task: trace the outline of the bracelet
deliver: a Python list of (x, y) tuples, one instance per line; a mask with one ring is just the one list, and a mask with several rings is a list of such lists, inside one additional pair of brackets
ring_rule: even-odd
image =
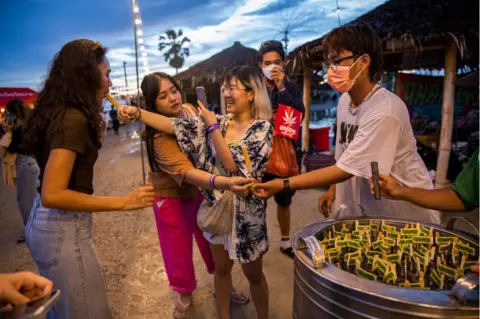
[(209, 126), (208, 127), (207, 129), (209, 133), (210, 133), (220, 128), (219, 123), (218, 125), (218, 121), (217, 123), (214, 123)]
[(135, 121), (140, 119), (141, 117), (141, 111), (140, 107), (137, 107), (138, 113), (138, 117), (135, 118)]
[(210, 178), (209, 184), (210, 182), (210, 188), (213, 190), (217, 189), (216, 188), (215, 182), (216, 176), (217, 175), (212, 175)]
[(286, 90), (285, 86), (284, 88), (283, 88), (279, 90), (278, 91), (278, 92), (282, 92)]

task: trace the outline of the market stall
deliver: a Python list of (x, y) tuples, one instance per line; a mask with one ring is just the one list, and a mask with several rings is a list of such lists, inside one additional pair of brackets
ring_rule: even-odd
[(32, 107), (37, 99), (37, 92), (34, 91), (28, 88), (0, 88), (0, 112), (3, 113), (6, 105), (10, 100), (15, 99), (21, 99)]
[[(382, 42), (384, 50), (384, 67), (387, 72), (396, 72), (404, 70), (443, 70), (441, 124), (438, 151), (438, 159), (436, 167), (437, 175), (436, 182), (437, 186), (444, 186), (447, 182), (447, 171), (450, 154), (453, 126), (453, 115), (455, 91), (455, 80), (458, 73), (465, 73), (478, 68), (478, 55), (479, 39), (478, 35), (479, 3), (473, 0), (436, 1), (420, 0), (390, 0), (348, 24), (365, 23), (375, 29)], [(296, 74), (297, 78), (303, 78), (304, 90), (304, 103), (307, 110), (303, 127), (303, 150), (307, 152), (309, 144), (309, 123), (312, 77), (321, 74), (322, 66), (324, 59), (322, 46), (323, 36), (297, 48), (289, 56), (287, 61), (290, 72)]]

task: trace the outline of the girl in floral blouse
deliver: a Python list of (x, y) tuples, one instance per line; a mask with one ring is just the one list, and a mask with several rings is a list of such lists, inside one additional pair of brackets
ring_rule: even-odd
[[(231, 70), (227, 75), (222, 88), (228, 115), (216, 115), (199, 102), (201, 116), (187, 119), (177, 118), (172, 119), (132, 107), (123, 107), (120, 114), (123, 118), (129, 118), (142, 121), (147, 125), (167, 134), (175, 135), (181, 150), (191, 158), (197, 168), (215, 174), (223, 171), (223, 175), (248, 177), (257, 179), (262, 177), (271, 150), (272, 128), (269, 122), (271, 115), (271, 107), (266, 88), (257, 71), (253, 67), (244, 66)], [(205, 236), (211, 245), (215, 267), (215, 291), (221, 319), (230, 318), (230, 292), (232, 288), (231, 271), (234, 260), (239, 261), (250, 284), (250, 291), (260, 319), (268, 318), (268, 286), (263, 272), (262, 255), (268, 251), (268, 240), (266, 224), (266, 201), (249, 194), (244, 197), (234, 196), (234, 214), (232, 232), (228, 234), (215, 236), (205, 233)], [(210, 182), (210, 189), (203, 189), (206, 207), (210, 206), (218, 200), (215, 192), (215, 175)], [(247, 167), (242, 150), (242, 146), (247, 148), (252, 167)]]

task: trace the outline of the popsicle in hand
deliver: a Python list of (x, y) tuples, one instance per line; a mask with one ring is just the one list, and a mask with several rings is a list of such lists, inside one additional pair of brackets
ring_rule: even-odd
[(121, 105), (110, 95), (108, 94), (107, 93), (106, 98), (117, 110), (120, 110)]

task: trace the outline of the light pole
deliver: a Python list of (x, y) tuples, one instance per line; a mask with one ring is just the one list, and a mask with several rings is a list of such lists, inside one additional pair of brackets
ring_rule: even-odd
[[(137, 92), (137, 107), (141, 107), (140, 94), (139, 74), (138, 61), (138, 55), (137, 34), (142, 35), (143, 33), (141, 29), (137, 29), (137, 24), (141, 23), (139, 16), (139, 8), (136, 4), (136, 0), (132, 0), (133, 19), (134, 33), (135, 57), (136, 72)], [(145, 166), (144, 157), (143, 142), (141, 138), (140, 139), (141, 160), (142, 162), (142, 176), (143, 182), (145, 185)], [(141, 124), (142, 129), (144, 124)]]
[(124, 61), (123, 64), (124, 72), (125, 84), (125, 88), (128, 89), (128, 83), (127, 79), (126, 66), (127, 62)]

